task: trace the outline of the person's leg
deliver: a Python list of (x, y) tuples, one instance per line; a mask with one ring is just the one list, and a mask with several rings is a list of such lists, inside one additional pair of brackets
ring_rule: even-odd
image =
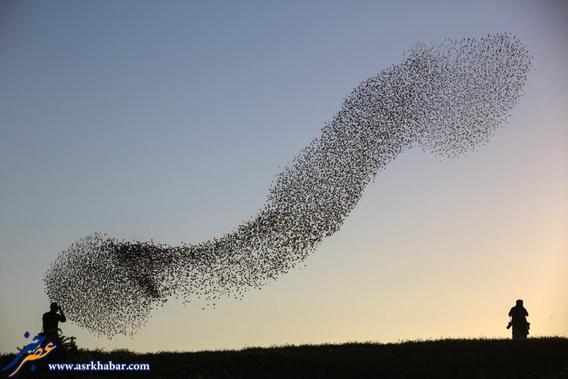
[(521, 339), (522, 337), (522, 332), (520, 330), (519, 326), (513, 326), (513, 330), (512, 335), (513, 333), (513, 338), (514, 340)]

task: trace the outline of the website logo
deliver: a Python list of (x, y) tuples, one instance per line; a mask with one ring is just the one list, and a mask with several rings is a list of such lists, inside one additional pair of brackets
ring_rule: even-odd
[[(2, 372), (9, 372), (8, 377), (12, 377), (18, 373), (27, 363), (31, 363), (30, 369), (32, 372), (36, 370), (36, 366), (33, 362), (44, 358), (49, 354), (57, 347), (53, 342), (47, 341), (45, 336), (41, 335), (36, 335), (31, 342), (21, 348), (15, 358), (2, 368)], [(30, 337), (30, 333), (27, 331), (23, 334), (26, 339)]]

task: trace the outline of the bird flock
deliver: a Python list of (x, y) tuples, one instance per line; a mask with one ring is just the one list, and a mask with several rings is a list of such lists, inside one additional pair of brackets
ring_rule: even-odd
[(417, 43), (405, 53), (401, 62), (382, 70), (361, 83), (345, 98), (338, 111), (323, 127), (321, 135), (303, 148), (284, 170), (275, 177), (263, 207), (255, 216), (241, 223), (231, 232), (201, 243), (172, 246), (155, 242), (127, 241), (96, 233), (82, 238), (60, 253), (44, 275), (47, 297), (63, 306), (69, 319), (95, 334), (110, 337), (120, 334), (132, 335), (147, 321), (152, 310), (172, 297), (180, 298), (187, 303), (198, 300), (203, 304), (213, 305), (222, 297), (241, 298), (248, 290), (261, 287), (291, 270), (312, 253), (323, 239), (337, 232), (362, 195), (367, 184), (390, 162), (407, 149), (416, 147), (448, 157), (458, 156), (484, 144), (499, 126), (503, 125), (522, 93), (531, 65), (531, 57), (525, 45), (511, 34), (493, 34), (478, 38), (448, 39), (436, 44)]

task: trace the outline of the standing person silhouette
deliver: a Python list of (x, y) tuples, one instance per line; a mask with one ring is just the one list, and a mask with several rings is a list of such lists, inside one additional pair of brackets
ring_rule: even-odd
[(61, 308), (54, 302), (50, 304), (50, 311), (43, 314), (42, 321), (42, 325), (43, 333), (49, 341), (59, 342), (58, 328), (59, 322), (66, 322), (66, 318)]
[(509, 315), (511, 319), (506, 329), (512, 328), (512, 339), (526, 339), (529, 332), (530, 324), (527, 320), (528, 312), (523, 305), (523, 300), (520, 299), (516, 301), (516, 305), (509, 310)]

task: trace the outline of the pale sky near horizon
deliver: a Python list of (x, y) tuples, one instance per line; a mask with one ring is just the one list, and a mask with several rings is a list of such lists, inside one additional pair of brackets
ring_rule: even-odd
[(241, 300), (224, 299), (213, 309), (171, 301), (153, 313), (151, 320), (133, 337), (97, 338), (70, 322), (62, 325), (66, 335), (74, 335), (82, 348), (126, 348), (138, 351), (219, 349), (286, 344), (509, 336), (507, 311), (522, 297), (530, 314), (531, 336), (568, 335), (568, 43), (568, 3), (561, 1), (417, 1), (394, 4), (375, 2), (268, 2), (70, 1), (1, 1), (0, 14), (0, 352), (16, 352), (25, 331), (38, 332), (49, 303), (43, 288), (43, 274), (59, 252), (84, 235), (99, 231), (124, 239), (198, 242), (228, 232), (261, 208), (273, 178), (337, 111), (342, 99), (363, 79), (401, 60), (404, 51), (416, 42), (436, 42), (446, 38), (479, 37), (486, 33), (511, 32), (526, 44), (534, 58), (525, 93), (509, 119), (485, 147), (458, 159), (444, 159), (416, 150), (405, 153), (379, 174), (339, 232), (326, 240), (305, 264)]

